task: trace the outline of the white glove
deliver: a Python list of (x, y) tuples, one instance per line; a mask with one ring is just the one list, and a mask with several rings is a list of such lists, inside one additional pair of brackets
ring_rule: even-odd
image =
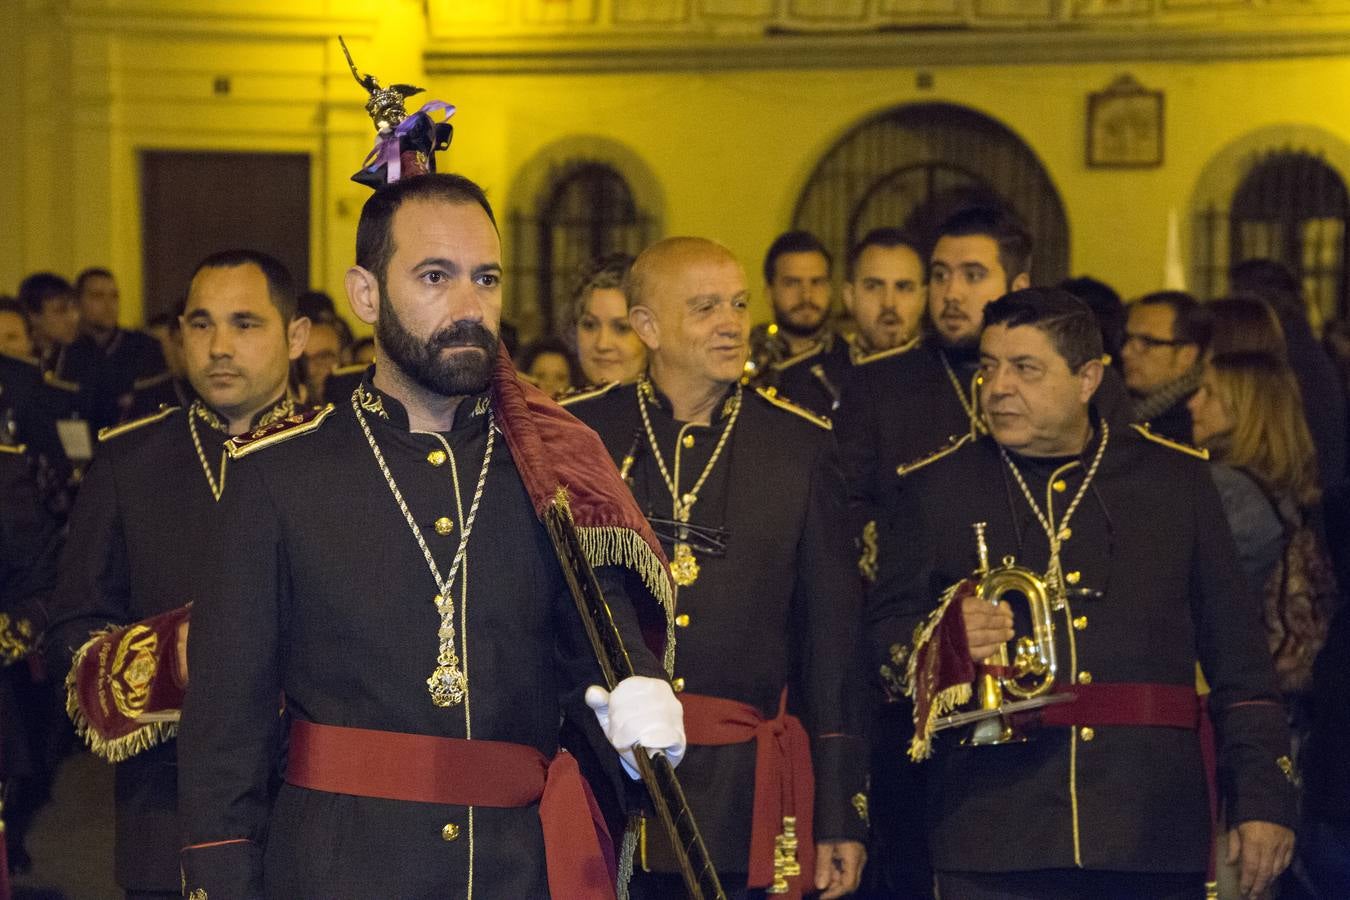
[(589, 686), (585, 694), (585, 702), (593, 710), (602, 729), (613, 747), (618, 751), (625, 770), (633, 780), (639, 779), (633, 748), (640, 746), (647, 750), (649, 757), (663, 751), (673, 766), (678, 765), (686, 750), (682, 708), (669, 683), (662, 679), (639, 676), (631, 676), (621, 681), (611, 693), (598, 685)]

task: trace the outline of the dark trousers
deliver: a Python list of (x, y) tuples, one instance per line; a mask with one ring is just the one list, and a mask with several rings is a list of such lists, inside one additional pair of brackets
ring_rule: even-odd
[(1148, 873), (1066, 869), (1054, 869), (1007, 873), (937, 872), (938, 900), (1205, 900), (1205, 879), (1203, 873)]
[[(630, 900), (686, 900), (687, 896), (682, 878), (678, 875), (651, 873), (646, 873), (639, 870), (634, 872), (630, 885)], [(719, 873), (719, 879), (730, 900), (758, 900), (765, 897), (765, 892), (761, 889), (750, 890), (746, 886), (747, 874)]]
[(933, 895), (933, 879), (929, 859), (926, 824), (926, 766), (912, 763), (905, 754), (913, 731), (911, 703), (905, 701), (883, 707), (874, 718), (871, 742), (871, 789), (869, 793), (870, 830), (867, 862), (857, 896), (861, 900), (930, 900)]

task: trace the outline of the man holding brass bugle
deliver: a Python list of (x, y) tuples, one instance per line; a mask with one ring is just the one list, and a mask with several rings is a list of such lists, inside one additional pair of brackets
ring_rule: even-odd
[[(914, 464), (901, 466), (881, 527), (880, 573), (869, 602), (872, 641), (889, 687), (914, 697), (916, 730), (910, 756), (928, 761), (930, 847), (942, 898), (1203, 897), (1212, 844), (1202, 720), (1208, 715), (1217, 736), (1217, 798), (1245, 895), (1258, 896), (1290, 862), (1294, 800), (1287, 731), (1254, 594), (1244, 581), (1215, 488), (1196, 450), (1160, 439), (1141, 428), (1113, 429), (1091, 409), (1102, 374), (1100, 331), (1087, 306), (1060, 290), (1029, 289), (1012, 293), (985, 308), (979, 400), (989, 435), (965, 438)], [(1197, 664), (1210, 688), (1207, 712), (1196, 693)]]

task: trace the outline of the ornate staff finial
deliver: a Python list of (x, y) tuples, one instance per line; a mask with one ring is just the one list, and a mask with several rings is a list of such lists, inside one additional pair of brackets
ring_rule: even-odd
[(355, 80), (370, 96), (365, 108), (377, 130), (376, 144), (364, 160), (362, 169), (352, 176), (352, 180), (375, 189), (402, 179), (436, 170), (435, 154), (448, 148), (454, 130), (447, 120), (455, 113), (455, 106), (442, 101), (430, 101), (410, 115), (405, 106), (407, 98), (423, 92), (422, 88), (406, 84), (394, 84), (384, 88), (373, 74), (361, 75), (343, 38), (339, 36), (339, 42)]
[(339, 41), (354, 78), (371, 96), (365, 107), (381, 137), (388, 137), (407, 116), (405, 102), (407, 98), (423, 92), (423, 88), (405, 84), (395, 84), (385, 88), (381, 86), (377, 78), (372, 74), (361, 75), (356, 66), (345, 41), (340, 35)]

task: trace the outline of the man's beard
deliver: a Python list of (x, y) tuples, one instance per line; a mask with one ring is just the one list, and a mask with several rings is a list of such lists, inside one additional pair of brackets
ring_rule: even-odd
[[(386, 292), (376, 323), (376, 333), (381, 351), (389, 361), (420, 386), (434, 393), (445, 396), (460, 396), (480, 393), (488, 388), (498, 352), (499, 338), (483, 325), (475, 322), (461, 322), (437, 332), (425, 340), (410, 332), (398, 317)], [(477, 347), (484, 351), (483, 357), (473, 353), (457, 353), (444, 360), (440, 351), (452, 347)]]
[[(828, 309), (821, 309), (803, 304), (786, 313), (775, 313), (775, 320), (780, 330), (793, 336), (801, 338), (814, 337), (821, 332), (828, 318)], [(789, 316), (803, 310), (809, 310), (819, 312), (814, 322), (795, 321)]]

